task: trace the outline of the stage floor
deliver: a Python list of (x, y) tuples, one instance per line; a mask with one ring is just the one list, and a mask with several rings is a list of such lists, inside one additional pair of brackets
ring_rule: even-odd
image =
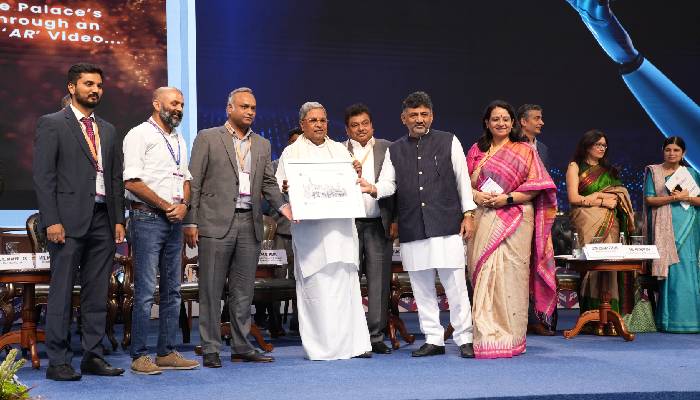
[[(223, 368), (186, 371), (167, 371), (158, 376), (135, 375), (129, 372), (130, 356), (120, 349), (108, 357), (111, 364), (128, 370), (123, 377), (111, 378), (86, 376), (79, 382), (55, 382), (44, 379), (48, 361), (41, 345), (42, 368), (38, 371), (32, 370), (28, 364), (17, 373), (21, 381), (33, 387), (30, 393), (43, 399), (111, 399), (334, 399), (471, 399), (475, 398), (578, 399), (700, 399), (700, 335), (686, 335), (653, 333), (639, 334), (634, 342), (626, 342), (618, 337), (579, 336), (570, 340), (563, 339), (561, 332), (555, 337), (528, 336), (527, 353), (512, 359), (486, 360), (461, 359), (455, 344), (448, 340), (446, 355), (415, 359), (409, 354), (424, 342), (421, 334), (413, 345), (405, 346), (389, 355), (376, 355), (372, 358), (325, 362), (305, 360), (299, 337), (283, 337), (274, 341), (276, 362), (268, 364), (230, 363), (228, 351), (222, 352)], [(573, 327), (578, 310), (560, 310), (559, 330)], [(419, 332), (416, 313), (402, 313), (411, 333)], [(187, 357), (194, 357), (193, 347), (200, 340), (195, 329), (192, 345), (183, 345), (180, 350)], [(79, 367), (81, 353), (77, 352), (72, 365)], [(447, 326), (448, 314), (443, 313), (443, 324)], [(152, 335), (149, 342), (155, 343), (156, 337)], [(73, 348), (80, 348), (76, 341)]]

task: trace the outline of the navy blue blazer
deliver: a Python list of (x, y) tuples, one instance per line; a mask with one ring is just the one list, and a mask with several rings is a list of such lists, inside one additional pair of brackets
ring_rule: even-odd
[[(34, 146), (33, 179), (41, 217), (41, 223), (44, 228), (59, 223), (63, 225), (67, 237), (80, 237), (86, 234), (91, 224), (95, 204), (96, 172), (90, 151), (81, 128), (71, 108), (68, 106), (60, 111), (40, 117), (37, 123)], [(95, 115), (98, 129), (106, 193), (106, 203), (108, 210), (110, 226), (124, 223), (124, 198), (123, 167), (120, 141), (113, 125)], [(114, 229), (109, 230), (114, 234)]]

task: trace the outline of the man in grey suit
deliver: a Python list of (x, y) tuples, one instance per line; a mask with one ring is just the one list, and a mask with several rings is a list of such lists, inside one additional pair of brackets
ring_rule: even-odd
[[(383, 331), (386, 327), (391, 274), (392, 241), (397, 237), (398, 227), (394, 222), (394, 196), (378, 200), (367, 194), (363, 194), (367, 217), (355, 219), (359, 242), (360, 274), (364, 273), (367, 279), (368, 291), (368, 305), (367, 322), (373, 352), (377, 354), (389, 354), (392, 350), (383, 342), (384, 336)], [(344, 143), (354, 158), (362, 164), (362, 178), (375, 184), (379, 177), (387, 149), (391, 143), (387, 140), (374, 138), (374, 133), (370, 111), (366, 105), (360, 103), (349, 106), (345, 111), (345, 126), (349, 140)]]
[(291, 220), (291, 210), (284, 200), (272, 170), (270, 142), (250, 129), (256, 115), (256, 100), (250, 88), (237, 88), (230, 93), (226, 107), (227, 119), (225, 125), (200, 131), (194, 141), (189, 168), (192, 175), (191, 188), (191, 208), (185, 220), (185, 239), (190, 248), (199, 244), (199, 267), (200, 333), (204, 355), (203, 366), (211, 368), (221, 367), (219, 352), (221, 347), (220, 330), (220, 302), (225, 283), (228, 278), (228, 299), (232, 336), (232, 361), (272, 362), (273, 358), (257, 352), (247, 338), (251, 323), (250, 307), (252, 303), (255, 275), (263, 234), (262, 211), (262, 197), (287, 218)]
[(81, 364), (81, 374), (109, 376), (121, 375), (125, 370), (112, 367), (104, 360), (101, 342), (105, 333), (108, 285), (116, 243), (122, 242), (124, 237), (124, 189), (122, 177), (121, 147), (113, 125), (97, 116), (93, 112), (100, 102), (103, 91), (103, 74), (100, 68), (92, 64), (82, 63), (69, 67), (67, 88), (71, 96), (71, 103), (60, 111), (40, 117), (37, 124), (34, 150), (33, 171), (34, 186), (38, 201), (42, 227), (46, 229), (51, 265), (51, 277), (46, 320), (46, 345), (49, 362), (46, 377), (53, 380), (74, 381), (82, 377), (71, 366), (72, 353), (69, 344), (71, 298), (75, 275), (80, 268), (82, 337), (83, 356)]
[[(545, 166), (545, 168), (549, 168), (548, 149), (546, 145), (536, 138), (541, 134), (544, 125), (543, 114), (543, 108), (535, 104), (524, 104), (517, 109), (516, 116), (516, 122), (522, 136), (526, 138), (528, 143), (534, 148)], [(531, 296), (528, 311), (528, 325), (527, 332), (534, 334), (546, 336), (551, 336), (555, 335), (555, 325), (551, 327), (545, 325), (537, 318), (534, 309), (534, 302)], [(556, 321), (556, 309), (555, 312), (555, 317), (554, 321)]]

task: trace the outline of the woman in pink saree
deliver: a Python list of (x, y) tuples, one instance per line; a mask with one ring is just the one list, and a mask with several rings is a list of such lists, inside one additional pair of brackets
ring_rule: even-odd
[(483, 120), (484, 134), (469, 150), (467, 157), (475, 201), (479, 207), (475, 215), (475, 234), (469, 245), (469, 272), (474, 290), (473, 309), (475, 358), (500, 358), (516, 356), (525, 352), (529, 294), (533, 293), (536, 314), (543, 323), (550, 326), (556, 305), (556, 281), (551, 238), (551, 228), (556, 212), (556, 188), (534, 148), (523, 142), (513, 130), (514, 112), (512, 105), (502, 101), (494, 101), (486, 109)]

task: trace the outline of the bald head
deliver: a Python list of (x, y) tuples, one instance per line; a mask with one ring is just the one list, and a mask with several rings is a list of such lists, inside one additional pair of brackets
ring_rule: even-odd
[(160, 87), (156, 89), (155, 89), (153, 93), (153, 98), (152, 96), (153, 101), (157, 100), (163, 96), (164, 95), (170, 93), (177, 93), (181, 96), (183, 96), (182, 92), (178, 88), (174, 87)]
[(153, 92), (153, 119), (160, 124), (163, 129), (170, 132), (182, 122), (184, 104), (184, 97), (182, 93), (178, 88), (172, 87), (160, 87)]

